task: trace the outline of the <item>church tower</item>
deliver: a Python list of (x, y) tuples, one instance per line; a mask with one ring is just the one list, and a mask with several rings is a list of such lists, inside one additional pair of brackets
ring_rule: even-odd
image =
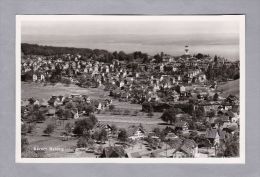
[(189, 55), (189, 46), (187, 44), (185, 47), (185, 55)]

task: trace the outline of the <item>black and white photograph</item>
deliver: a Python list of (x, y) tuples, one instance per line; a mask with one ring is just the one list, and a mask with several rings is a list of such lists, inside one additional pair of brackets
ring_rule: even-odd
[(245, 15), (85, 15), (16, 15), (16, 162), (27, 163), (136, 163), (245, 163)]

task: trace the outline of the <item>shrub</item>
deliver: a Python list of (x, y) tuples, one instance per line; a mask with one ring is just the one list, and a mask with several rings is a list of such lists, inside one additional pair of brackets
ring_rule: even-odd
[(82, 138), (81, 136), (77, 142), (77, 147), (80, 148), (93, 147), (94, 143), (95, 142), (91, 139), (84, 136), (82, 136)]
[(45, 154), (45, 151), (35, 151), (31, 148), (27, 148), (26, 150), (22, 152), (21, 156), (24, 158), (44, 158)]
[(93, 114), (92, 113), (89, 117), (89, 118), (92, 122), (94, 126), (98, 121), (95, 115)]
[(85, 111), (86, 115), (91, 115), (89, 114), (94, 113), (95, 109), (95, 107), (91, 105), (85, 105), (83, 109)]
[(52, 124), (48, 124), (46, 128), (43, 132), (48, 135), (50, 135), (54, 130), (55, 126)]
[(84, 137), (80, 137), (78, 141), (77, 142), (77, 146), (78, 148), (82, 148), (87, 147), (87, 139)]
[(67, 134), (68, 132), (68, 134), (72, 132), (72, 127), (71, 123), (68, 122), (65, 126), (65, 130)]
[(29, 144), (28, 139), (26, 137), (22, 136), (21, 141), (21, 149), (23, 153), (27, 148), (27, 147)]
[(95, 123), (89, 118), (82, 118), (84, 119), (80, 119), (75, 122), (75, 126), (73, 127), (75, 127), (73, 131), (75, 134), (82, 135), (84, 131), (88, 131), (92, 129), (94, 127)]
[(69, 102), (65, 104), (65, 108), (68, 109), (74, 109), (74, 104), (70, 102)]
[(26, 134), (27, 133), (27, 129), (28, 129), (26, 124), (22, 124), (21, 128), (21, 132), (22, 134)]
[(116, 133), (118, 128), (116, 128), (118, 127), (114, 124), (111, 125), (111, 130), (114, 135)]
[(67, 84), (65, 85), (68, 86), (71, 84), (71, 80), (68, 78), (62, 78), (61, 81), (61, 83)]
[(118, 135), (118, 140), (122, 141), (123, 142), (127, 141), (128, 136), (126, 130), (124, 129), (120, 129), (120, 131)]
[(108, 138), (108, 137), (107, 133), (105, 129), (100, 129), (102, 130), (96, 130), (93, 135), (93, 138), (98, 141), (103, 142), (107, 140)]
[(63, 112), (62, 118), (68, 120), (66, 119), (70, 119), (73, 118), (73, 114), (70, 109), (65, 109)]
[(34, 131), (35, 125), (33, 124), (29, 124), (27, 128), (27, 133), (32, 133), (33, 129)]
[(162, 120), (167, 123), (170, 122), (170, 124), (171, 124), (176, 121), (176, 114), (180, 113), (179, 112), (178, 109), (174, 108), (170, 108), (172, 109), (168, 109), (164, 111), (161, 117)]
[(109, 110), (112, 111), (115, 109), (115, 105), (109, 105)]
[(78, 141), (77, 142), (77, 147), (79, 148), (83, 148), (87, 147), (87, 139), (84, 137), (80, 137)]

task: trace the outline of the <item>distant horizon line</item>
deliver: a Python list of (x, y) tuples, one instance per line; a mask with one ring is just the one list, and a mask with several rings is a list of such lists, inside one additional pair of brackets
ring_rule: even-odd
[[(112, 50), (101, 48), (92, 48), (84, 47), (68, 46), (51, 45), (46, 44), (34, 43), (25, 42), (21, 42), (21, 46), (23, 44), (35, 45), (47, 47), (53, 47), (68, 48), (81, 49), (98, 50), (103, 50), (111, 53), (115, 52), (119, 52), (121, 51), (125, 53), (126, 54), (131, 54), (135, 52), (140, 52), (145, 53), (149, 56), (153, 56), (157, 54), (163, 53), (169, 55), (173, 57), (179, 57), (183, 55), (184, 55), (184, 53), (181, 55), (175, 55), (169, 54), (163, 51), (159, 52), (156, 53), (156, 54), (152, 55), (147, 52), (144, 52), (140, 50), (136, 50), (129, 53), (124, 51), (125, 50)], [(240, 59), (239, 58), (235, 60), (231, 60), (226, 57), (220, 56), (222, 55), (218, 55), (216, 54), (212, 55), (208, 53), (196, 52), (197, 53), (192, 52), (194, 53), (190, 53), (190, 55), (195, 55), (201, 53), (199, 54), (208, 55), (211, 57), (217, 56), (221, 58), (227, 59), (229, 61), (240, 61)], [(189, 45), (184, 45), (183, 47), (187, 46), (191, 46)]]

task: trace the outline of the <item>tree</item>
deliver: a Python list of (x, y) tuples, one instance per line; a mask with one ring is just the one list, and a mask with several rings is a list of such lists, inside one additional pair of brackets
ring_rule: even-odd
[(238, 157), (239, 155), (239, 135), (237, 134), (226, 134), (225, 139), (224, 137), (224, 142), (220, 144), (219, 148), (218, 149), (218, 154), (216, 154), (220, 157)]
[(160, 137), (161, 133), (161, 132), (160, 128), (157, 127), (153, 129), (154, 134), (158, 137)]
[(33, 71), (31, 70), (27, 72), (26, 72), (22, 75), (21, 76), (21, 81), (32, 81), (33, 77)]
[(200, 53), (199, 52), (196, 56), (196, 58), (201, 59), (205, 56), (204, 55)]
[(107, 131), (105, 129), (101, 129), (100, 133), (99, 134), (99, 141), (104, 142), (108, 139)]
[(135, 59), (134, 58), (133, 54), (130, 54), (126, 55), (126, 60), (127, 62), (131, 62)]
[(32, 133), (33, 129), (34, 131), (35, 126), (34, 122), (33, 124), (29, 124), (27, 128), (27, 133)]
[(161, 119), (165, 122), (169, 123), (169, 121), (171, 125), (172, 123), (176, 122), (176, 118), (177, 110), (175, 108), (171, 108), (166, 110), (165, 110), (162, 116), (161, 115)]
[(92, 112), (93, 114), (95, 110), (94, 106), (90, 105), (85, 105), (83, 109), (84, 110), (86, 115), (90, 115)]
[(151, 104), (152, 103), (149, 103), (149, 107), (147, 116), (151, 118), (151, 116), (152, 118), (154, 114), (153, 113), (153, 108)]
[(109, 110), (112, 111), (115, 109), (115, 105), (109, 105)]
[(36, 101), (36, 99), (32, 97), (28, 99), (29, 103), (32, 104)]
[(92, 133), (92, 138), (95, 140), (99, 141), (99, 130), (95, 130), (93, 134)]
[(64, 113), (63, 111), (63, 116), (61, 116), (65, 119), (68, 119), (73, 118), (73, 115), (70, 109), (65, 109)]
[(213, 101), (218, 101), (219, 97), (219, 96), (216, 92), (213, 97)]
[(41, 122), (44, 121), (45, 121), (45, 117), (43, 113), (41, 111), (37, 111), (36, 113), (35, 111), (35, 115), (37, 119), (37, 121)]
[(97, 125), (95, 124), (99, 121), (98, 120), (94, 114), (91, 114), (89, 117), (90, 121), (94, 124), (92, 125)]
[(111, 130), (114, 135), (116, 133), (118, 128), (116, 128), (118, 127), (114, 124), (111, 125)]
[(70, 134), (72, 131), (72, 124), (68, 122), (65, 126), (65, 130), (67, 134)]
[(85, 148), (87, 145), (87, 139), (83, 137), (80, 137), (78, 141), (77, 142), (77, 147), (80, 148)]
[(88, 118), (82, 118), (84, 119), (79, 119), (75, 122), (75, 126), (73, 127), (75, 127), (73, 131), (74, 133), (79, 135), (83, 135), (84, 131), (87, 131), (91, 130), (94, 126), (95, 125), (93, 121)]
[(27, 132), (27, 125), (26, 124), (22, 124), (21, 127), (21, 132), (22, 134), (26, 134)]
[(118, 54), (118, 59), (121, 61), (123, 61), (127, 59), (127, 55), (122, 51), (121, 50)]
[(239, 155), (239, 142), (231, 142), (226, 144), (226, 148), (224, 152), (224, 156), (227, 157), (238, 157)]
[(217, 62), (218, 60), (218, 56), (216, 54), (214, 57), (214, 62)]
[(200, 118), (204, 116), (205, 115), (205, 111), (204, 111), (203, 107), (197, 107), (199, 108), (195, 110), (195, 114), (196, 118)]
[(67, 104), (66, 102), (65, 108), (68, 109), (73, 109), (74, 108), (74, 104), (72, 102), (68, 102)]
[(214, 117), (216, 113), (215, 110), (211, 110), (208, 112), (208, 116), (211, 118)]
[(24, 152), (27, 148), (27, 147), (29, 144), (28, 139), (26, 137), (22, 136), (21, 141), (21, 151)]
[(203, 147), (210, 148), (212, 145), (210, 141), (208, 141), (210, 140), (204, 137), (206, 136), (197, 135), (199, 136), (194, 137), (195, 142), (197, 143), (199, 147)]
[(154, 55), (155, 62), (157, 63), (161, 63), (162, 62), (162, 58), (159, 54), (155, 54), (157, 55)]
[(50, 135), (54, 130), (54, 125), (52, 124), (48, 124), (46, 128), (43, 132), (48, 135)]
[(238, 71), (234, 76), (233, 79), (236, 80), (240, 78), (240, 75)]
[(121, 140), (119, 141), (126, 142), (128, 137), (127, 133), (125, 129), (121, 129), (119, 130), (118, 139)]
[(149, 61), (148, 56), (145, 52), (145, 54), (143, 54), (143, 63), (148, 63)]
[(34, 105), (32, 109), (29, 113), (28, 118), (30, 122), (41, 122), (45, 120), (45, 117), (42, 111), (41, 112), (38, 105)]
[(56, 109), (58, 110), (54, 113), (56, 114), (58, 118), (63, 118), (64, 113), (64, 109), (63, 109), (60, 107)]
[(117, 51), (116, 51), (112, 53), (113, 57), (116, 59), (118, 59), (118, 55)]

